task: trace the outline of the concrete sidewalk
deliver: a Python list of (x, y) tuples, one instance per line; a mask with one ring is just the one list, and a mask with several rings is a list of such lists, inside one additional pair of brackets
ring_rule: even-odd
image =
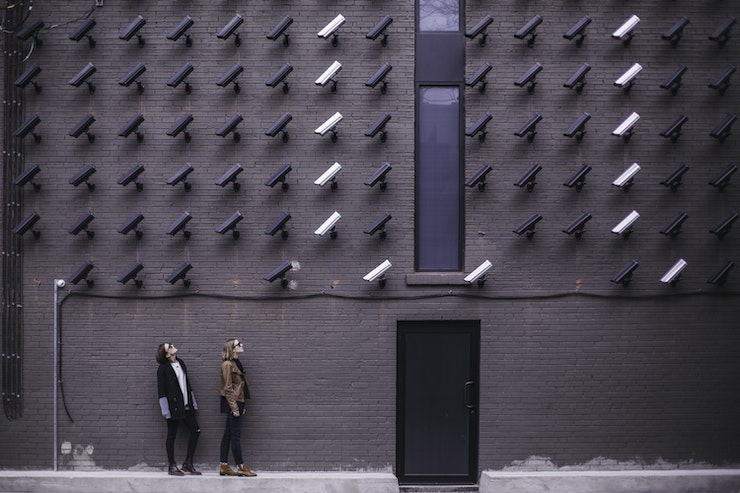
[(684, 469), (682, 470), (626, 470), (604, 471), (542, 471), (538, 472), (484, 471), (480, 479), (480, 493), (632, 493), (740, 493), (740, 469)]
[(214, 472), (204, 472), (202, 476), (172, 477), (163, 472), (95, 471), (90, 472), (68, 471), (0, 471), (0, 493), (20, 492), (29, 493), (76, 493), (83, 492), (106, 493), (119, 493), (124, 491), (134, 493), (145, 493), (171, 491), (181, 493), (223, 492), (298, 493), (398, 493), (399, 487), (396, 477), (391, 473), (331, 472), (259, 472), (257, 477), (223, 477)]

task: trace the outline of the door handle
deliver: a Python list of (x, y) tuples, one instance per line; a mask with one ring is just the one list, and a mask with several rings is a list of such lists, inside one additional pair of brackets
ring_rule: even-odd
[(465, 389), (464, 397), (465, 401), (465, 405), (471, 412), (475, 412), (475, 406), (473, 401), (474, 383), (473, 381), (466, 382), (464, 387)]

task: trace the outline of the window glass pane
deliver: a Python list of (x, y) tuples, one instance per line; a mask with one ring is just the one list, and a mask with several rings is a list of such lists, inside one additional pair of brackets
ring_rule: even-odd
[(419, 31), (456, 31), (460, 30), (459, 23), (460, 0), (419, 0)]
[(420, 87), (419, 97), (417, 189), (417, 269), (421, 271), (460, 271), (460, 229), (461, 225), (460, 198), (461, 191), (460, 174), (460, 111), (458, 87), (428, 87)]

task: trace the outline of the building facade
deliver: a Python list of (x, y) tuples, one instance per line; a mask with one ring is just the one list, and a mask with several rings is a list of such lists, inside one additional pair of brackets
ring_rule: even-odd
[(154, 351), (162, 341), (177, 344), (199, 398), (201, 434), (196, 463), (215, 467), (223, 422), (217, 401), (221, 344), (230, 336), (243, 340), (252, 396), (245, 421), (246, 461), (256, 470), (392, 470), (402, 482), (476, 482), (482, 470), (547, 464), (568, 468), (721, 466), (740, 461), (738, 331), (737, 231), (732, 230), (740, 204), (737, 182), (738, 142), (731, 130), (740, 109), (733, 74), (740, 55), (736, 3), (729, 1), (565, 2), (391, 1), (221, 1), (210, 5), (174, 0), (151, 3), (23, 2), (6, 9), (4, 26), (2, 395), (6, 420), (0, 428), (0, 467), (36, 468), (88, 466), (109, 469), (164, 466), (165, 427), (157, 404)]

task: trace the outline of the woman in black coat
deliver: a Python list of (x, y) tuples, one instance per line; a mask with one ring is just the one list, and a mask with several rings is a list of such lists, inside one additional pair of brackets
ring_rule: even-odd
[[(195, 412), (198, 408), (187, 374), (187, 370), (183, 361), (176, 356), (177, 349), (173, 344), (163, 343), (157, 348), (156, 359), (159, 364), (157, 372), (158, 395), (162, 415), (167, 421), (167, 427), (166, 450), (169, 464), (168, 475), (183, 476), (185, 472), (194, 475), (202, 475), (193, 467), (193, 459), (198, 440), (200, 429), (195, 416)], [(185, 423), (190, 433), (188, 441), (186, 458), (181, 468), (178, 468), (174, 458), (174, 444), (178, 428), (181, 421)]]

